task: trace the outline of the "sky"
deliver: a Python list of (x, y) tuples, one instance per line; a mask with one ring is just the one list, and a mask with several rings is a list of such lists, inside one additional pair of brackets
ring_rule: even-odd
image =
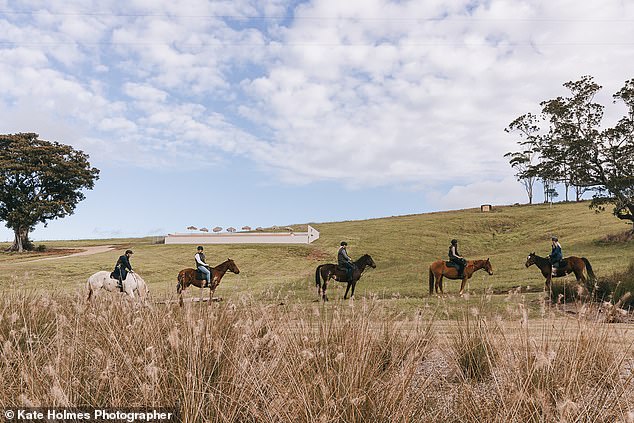
[[(302, 1), (54, 0), (0, 1), (0, 133), (35, 132), (43, 139), (68, 144), (89, 154), (91, 164), (101, 170), (100, 178), (71, 216), (37, 226), (31, 236), (35, 240), (101, 238), (158, 235), (185, 231), (186, 226), (235, 228), (360, 219), (528, 201), (523, 186), (516, 181), (504, 153), (517, 150), (517, 136), (503, 132), (505, 127), (522, 113), (539, 112), (539, 102), (567, 94), (562, 84), (591, 74), (604, 89), (596, 100), (605, 105), (607, 125), (625, 112), (610, 98), (634, 73), (634, 2), (619, 0), (458, 0), (448, 1), (324, 0)], [(1, 227), (0, 242), (14, 239), (11, 230)]]

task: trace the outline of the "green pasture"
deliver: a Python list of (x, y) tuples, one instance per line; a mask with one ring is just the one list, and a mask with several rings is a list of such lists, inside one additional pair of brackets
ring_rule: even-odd
[[(602, 242), (603, 236), (625, 231), (630, 227), (607, 213), (596, 213), (585, 202), (545, 205), (495, 207), (492, 212), (483, 213), (476, 209), (382, 218), (368, 220), (310, 224), (320, 230), (320, 239), (309, 245), (264, 245), (206, 246), (207, 261), (215, 265), (229, 258), (233, 258), (241, 271), (240, 275), (227, 274), (215, 294), (222, 297), (238, 297), (246, 294), (254, 300), (274, 303), (312, 301), (316, 299), (314, 270), (318, 264), (335, 261), (340, 240), (348, 240), (350, 254), (354, 259), (367, 252), (376, 261), (377, 269), (367, 269), (357, 287), (356, 298), (379, 298), (396, 311), (445, 303), (450, 309), (456, 301), (473, 307), (486, 302), (491, 309), (505, 309), (509, 289), (522, 286), (532, 292), (534, 297), (543, 286), (543, 278), (535, 267), (525, 268), (526, 257), (532, 250), (543, 256), (550, 252), (550, 237), (555, 233), (561, 240), (565, 255), (587, 256), (598, 276), (624, 269), (634, 255), (631, 245)], [(123, 250), (131, 247), (135, 253), (132, 260), (133, 268), (147, 281), (154, 297), (175, 297), (176, 274), (183, 268), (192, 266), (196, 245), (173, 245), (155, 244), (157, 238), (119, 239), (40, 242), (48, 247), (67, 248), (101, 245), (117, 245), (117, 250), (88, 256), (42, 261), (32, 261), (43, 256), (35, 254), (0, 253), (0, 289), (72, 290), (83, 289), (87, 277), (98, 270), (110, 270)], [(430, 262), (446, 257), (449, 242), (453, 237), (460, 240), (460, 252), (469, 259), (490, 258), (495, 274), (491, 277), (481, 270), (469, 281), (467, 297), (459, 300), (451, 296), (439, 299), (428, 295), (428, 266)], [(339, 300), (343, 295), (345, 285), (330, 282), (330, 300)], [(459, 282), (445, 280), (445, 293), (456, 295)], [(199, 295), (195, 290), (188, 295)]]

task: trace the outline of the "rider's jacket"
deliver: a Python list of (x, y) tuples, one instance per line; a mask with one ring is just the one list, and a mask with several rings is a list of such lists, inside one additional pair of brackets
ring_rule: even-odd
[(128, 271), (132, 271), (132, 268), (128, 258), (126, 255), (121, 255), (118, 259), (116, 263), (115, 268), (113, 272), (115, 279), (125, 280), (127, 276)]
[(552, 250), (550, 255), (551, 263), (556, 263), (562, 260), (563, 258), (563, 254), (561, 246), (558, 244), (554, 245), (553, 244)]
[(348, 255), (346, 250), (344, 246), (341, 246), (338, 251), (338, 265), (341, 266), (345, 266), (352, 262), (351, 258)]
[(204, 253), (200, 252), (195, 254), (195, 260), (196, 264), (195, 265), (196, 267), (201, 266), (205, 267), (209, 265), (205, 262), (205, 257)]

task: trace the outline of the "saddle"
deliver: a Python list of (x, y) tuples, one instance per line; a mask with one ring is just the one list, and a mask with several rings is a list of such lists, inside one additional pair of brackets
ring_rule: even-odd
[(554, 267), (559, 268), (565, 268), (567, 265), (567, 260), (563, 259), (554, 265)]
[(456, 263), (451, 261), (445, 261), (445, 265), (448, 267), (452, 267), (458, 269), (459, 267), (460, 266)]
[(206, 278), (203, 272), (202, 272), (198, 269), (196, 269), (196, 280), (206, 280)]

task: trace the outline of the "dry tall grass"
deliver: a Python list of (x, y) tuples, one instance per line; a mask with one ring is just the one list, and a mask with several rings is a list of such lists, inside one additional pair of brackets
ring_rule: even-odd
[[(262, 306), (245, 300), (208, 305), (191, 304), (184, 308), (168, 305), (136, 306), (105, 296), (88, 306), (82, 296), (6, 293), (0, 300), (0, 379), (0, 403), (4, 406), (45, 406), (84, 405), (106, 407), (179, 406), (186, 421), (259, 422), (564, 421), (632, 421), (632, 379), (629, 344), (613, 339), (610, 326), (579, 322), (564, 328), (545, 329), (537, 338), (517, 325), (511, 330), (480, 316), (457, 324), (456, 332), (447, 339), (435, 335), (437, 322), (421, 315), (393, 317), (375, 301), (325, 305), (317, 304), (308, 313), (305, 306)], [(471, 351), (468, 360), (460, 359), (461, 351)]]

